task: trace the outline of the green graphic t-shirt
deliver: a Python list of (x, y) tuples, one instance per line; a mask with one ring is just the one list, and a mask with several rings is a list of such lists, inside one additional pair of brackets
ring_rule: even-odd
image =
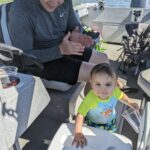
[(106, 124), (112, 120), (115, 119), (116, 115), (115, 111), (115, 107), (117, 103), (117, 100), (121, 99), (123, 96), (123, 92), (117, 87), (116, 87), (113, 92), (112, 94), (108, 99), (104, 100), (103, 100), (96, 96), (92, 90), (89, 92), (81, 104), (78, 110), (78, 113), (82, 114), (85, 118), (86, 115), (92, 122), (100, 124)]

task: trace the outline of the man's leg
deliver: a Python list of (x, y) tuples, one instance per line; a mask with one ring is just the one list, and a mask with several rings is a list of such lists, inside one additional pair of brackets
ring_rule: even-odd
[(95, 65), (95, 64), (87, 62), (84, 62), (84, 60), (81, 64), (79, 71), (78, 77), (78, 81), (81, 82), (81, 81), (88, 82), (90, 79), (90, 73), (92, 69)]
[(86, 49), (83, 55), (81, 56), (66, 56), (62, 58), (49, 62), (48, 62), (44, 64), (44, 69), (43, 71), (36, 74), (38, 76), (39, 76), (44, 79), (51, 80), (66, 82), (70, 84), (74, 84), (79, 81), (83, 81), (88, 82), (90, 78), (90, 73), (92, 69), (95, 65), (96, 64), (104, 62), (108, 62), (107, 57), (107, 55), (93, 51), (90, 49)]
[(52, 80), (56, 81), (65, 82), (73, 85), (73, 84), (77, 83), (79, 71), (82, 61), (80, 60), (79, 60), (69, 57), (63, 57), (59, 59), (57, 59), (55, 60), (50, 62), (44, 63), (44, 69), (42, 71), (35, 74), (36, 75), (44, 79), (48, 80)]
[(91, 57), (90, 57), (88, 62), (83, 61), (80, 67), (78, 78), (78, 81), (83, 81), (88, 82), (90, 78), (90, 73), (92, 69), (96, 64), (103, 63), (109, 63), (109, 61), (107, 55), (108, 54), (103, 53), (95, 52), (97, 51), (92, 51)]

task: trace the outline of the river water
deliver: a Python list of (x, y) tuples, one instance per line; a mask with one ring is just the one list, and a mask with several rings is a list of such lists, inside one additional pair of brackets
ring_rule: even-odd
[[(105, 4), (105, 7), (120, 7), (129, 8), (130, 6), (131, 0), (104, 0)], [(100, 1), (98, 0), (73, 0), (73, 4), (76, 5), (78, 5), (82, 3), (95, 2)], [(150, 8), (150, 0), (147, 0), (146, 5), (146, 6)]]

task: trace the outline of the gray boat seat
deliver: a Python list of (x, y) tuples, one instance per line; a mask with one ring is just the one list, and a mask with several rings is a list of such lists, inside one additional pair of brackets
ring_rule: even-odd
[[(91, 127), (83, 126), (82, 131), (86, 137), (88, 142), (87, 146), (84, 147), (84, 149), (85, 150), (124, 150), (132, 150), (132, 144), (131, 140), (119, 134), (109, 132), (105, 130), (95, 128)], [(56, 133), (48, 149), (49, 150), (82, 150), (83, 148), (76, 148), (76, 146), (72, 146), (73, 136), (73, 132), (74, 126), (73, 124), (69, 124), (63, 123), (65, 124), (62, 124)]]
[(140, 73), (138, 77), (138, 84), (141, 89), (146, 93), (144, 94), (148, 94), (146, 95), (150, 97), (150, 68), (141, 72)]

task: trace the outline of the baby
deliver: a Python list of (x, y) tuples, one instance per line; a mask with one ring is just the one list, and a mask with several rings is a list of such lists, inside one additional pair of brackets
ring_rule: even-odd
[(116, 129), (116, 116), (115, 107), (117, 103), (118, 100), (125, 104), (134, 109), (139, 109), (139, 108), (138, 104), (129, 99), (127, 95), (120, 90), (117, 86), (116, 82), (117, 78), (116, 74), (112, 67), (108, 64), (99, 64), (94, 67), (91, 72), (91, 77), (90, 81), (91, 87), (92, 88), (86, 96), (82, 103), (81, 104), (78, 110), (78, 113), (76, 119), (74, 133), (74, 139), (72, 144), (76, 144), (77, 147), (82, 147), (87, 144), (87, 141), (85, 137), (82, 133), (82, 127), (84, 120), (87, 125), (98, 128), (102, 128), (109, 131), (115, 131)]

